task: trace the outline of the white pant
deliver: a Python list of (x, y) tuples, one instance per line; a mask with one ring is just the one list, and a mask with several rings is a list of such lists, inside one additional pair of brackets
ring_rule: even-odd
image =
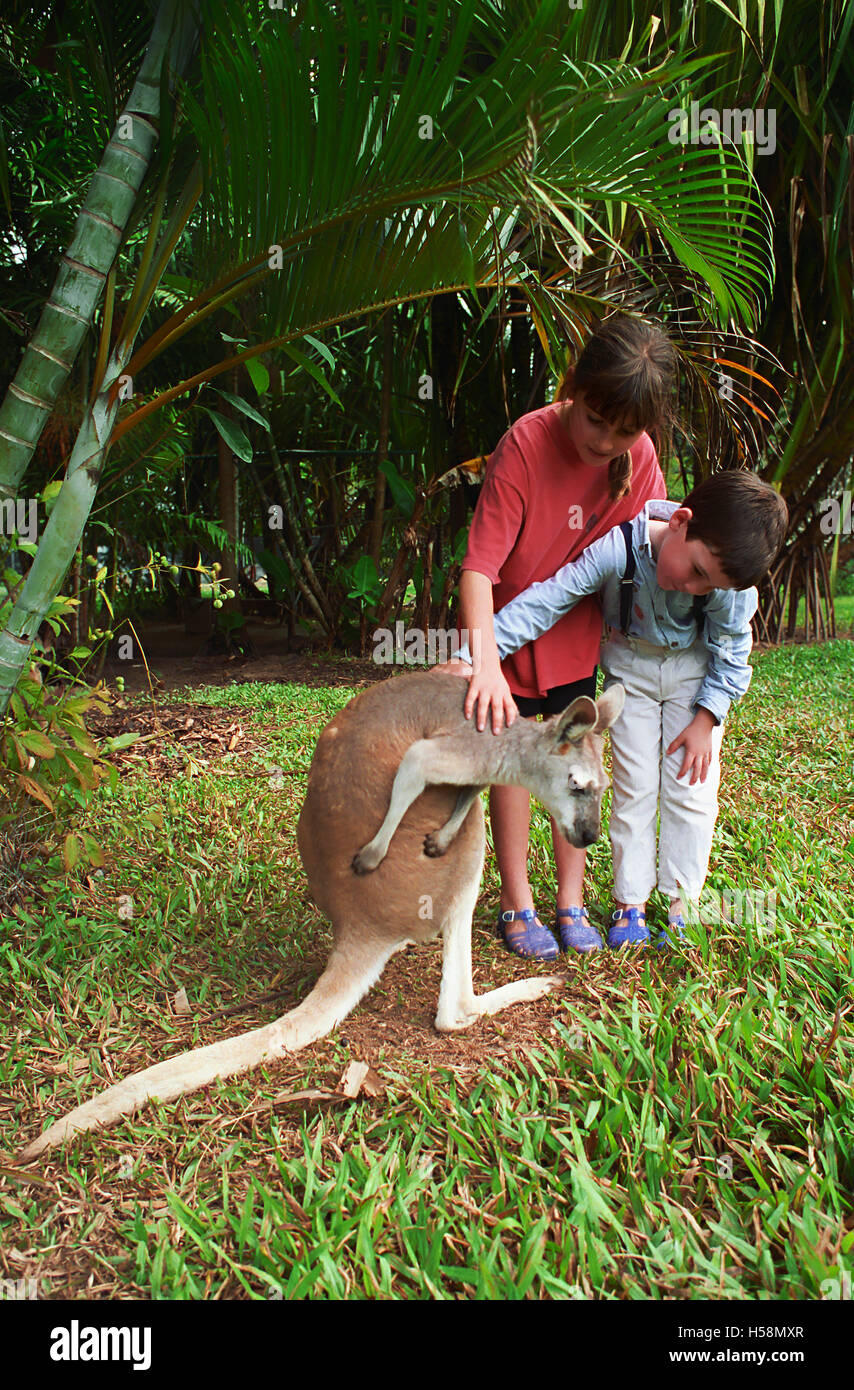
[[(610, 822), (615, 899), (624, 903), (645, 903), (656, 884), (663, 895), (698, 901), (706, 876), (718, 806), (722, 725), (712, 729), (712, 758), (705, 781), (690, 784), (690, 774), (677, 778), (685, 756), (684, 746), (669, 756), (665, 750), (695, 717), (692, 705), (708, 668), (708, 651), (697, 644), (686, 650), (671, 650), (613, 632), (599, 654), (607, 685), (617, 681), (627, 689), (624, 710), (611, 728), (613, 798)], [(656, 813), (660, 816), (656, 873)]]

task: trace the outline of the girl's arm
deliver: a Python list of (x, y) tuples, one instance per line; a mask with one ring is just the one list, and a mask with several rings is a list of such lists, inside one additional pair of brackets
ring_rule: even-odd
[(484, 730), (491, 703), (493, 732), (498, 733), (506, 719), (508, 726), (515, 721), (517, 710), (510, 688), (501, 671), (499, 655), (494, 633), (494, 615), (491, 579), (475, 570), (463, 570), (460, 581), (460, 621), (469, 646), (480, 659), (472, 674), (464, 708), (466, 719), (476, 710), (477, 729)]

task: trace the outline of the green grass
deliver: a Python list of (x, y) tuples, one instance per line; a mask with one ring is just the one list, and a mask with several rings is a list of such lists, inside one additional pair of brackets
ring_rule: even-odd
[[(835, 597), (834, 604), (837, 632), (839, 638), (851, 637), (854, 633), (854, 594), (842, 594)], [(797, 626), (803, 628), (805, 613), (805, 601), (803, 596), (799, 599), (797, 614)]]
[[(354, 1054), (338, 1033), (287, 1063), (169, 1106), (151, 1108), (100, 1137), (85, 1137), (48, 1166), (49, 1188), (0, 1173), (0, 1270), (6, 1278), (38, 1273), (41, 1296), (401, 1298), (820, 1299), (854, 1270), (854, 1040), (852, 1036), (854, 828), (852, 710), (854, 643), (785, 648), (755, 658), (752, 690), (729, 720), (709, 894), (774, 903), (773, 919), (697, 923), (691, 955), (630, 963), (609, 953), (572, 966), (572, 988), (545, 1021), (541, 1043), (473, 1067), (442, 1068), (388, 1045), (377, 1051), (385, 1096), (328, 1106), (310, 1101), (263, 1109), (276, 1092), (328, 1084)], [(124, 771), (114, 794), (103, 787), (82, 817), (108, 853), (103, 879), (63, 874), (57, 852), (39, 868), (38, 891), (0, 922), (4, 1048), (0, 1074), (7, 1149), (110, 1079), (217, 1032), (173, 1017), (165, 999), (183, 984), (197, 1013), (250, 1001), (234, 1032), (288, 1007), (252, 1004), (258, 992), (280, 987), (292, 1001), (309, 989), (329, 943), (327, 927), (308, 903), (294, 835), (315, 736), (350, 691), (247, 685), (200, 692), (205, 703), (239, 710), (251, 748), (211, 764), (161, 781)], [(553, 892), (546, 818), (536, 811), (532, 834), (533, 883), (547, 917)], [(605, 836), (590, 853), (590, 901), (608, 910), (610, 850)], [(477, 931), (474, 958), (483, 980), (511, 967), (485, 932)], [(493, 917), (498, 888), (490, 859), (478, 917)], [(118, 919), (116, 902), (122, 892), (134, 899), (133, 924)], [(285, 769), (285, 791), (272, 788), (266, 764)]]

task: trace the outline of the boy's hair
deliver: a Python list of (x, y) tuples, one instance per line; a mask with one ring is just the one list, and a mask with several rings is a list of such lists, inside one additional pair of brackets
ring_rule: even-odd
[[(610, 422), (624, 424), (632, 430), (645, 430), (654, 434), (658, 453), (667, 441), (674, 419), (672, 400), (676, 374), (676, 359), (673, 347), (663, 332), (646, 321), (617, 312), (599, 324), (579, 355), (574, 370), (574, 384), (570, 386), (567, 375), (562, 382), (557, 395), (559, 401), (569, 401), (576, 389), (584, 392), (586, 404)], [(628, 451), (611, 461), (609, 468), (609, 496), (615, 501), (630, 491), (632, 469), (631, 456)]]
[(681, 505), (692, 510), (692, 518), (687, 527), (685, 539), (702, 541), (717, 558), (723, 570), (736, 589), (745, 589), (757, 584), (769, 569), (785, 538), (788, 522), (788, 508), (782, 496), (754, 473), (744, 470), (729, 470), (714, 474), (693, 489)]

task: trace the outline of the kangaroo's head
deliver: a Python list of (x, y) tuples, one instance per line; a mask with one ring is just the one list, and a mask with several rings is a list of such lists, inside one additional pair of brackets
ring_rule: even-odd
[(617, 719), (623, 708), (626, 693), (621, 685), (611, 685), (596, 702), (586, 696), (577, 697), (562, 713), (541, 724), (541, 757), (538, 761), (536, 785), (530, 788), (553, 815), (562, 835), (576, 847), (585, 848), (596, 840), (600, 832), (601, 800), (608, 783), (602, 764), (602, 733)]

